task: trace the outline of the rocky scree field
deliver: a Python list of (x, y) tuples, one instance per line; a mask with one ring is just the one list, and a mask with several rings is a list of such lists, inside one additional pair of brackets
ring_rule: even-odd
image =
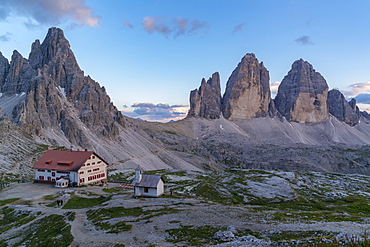
[[(369, 242), (368, 238), (370, 214), (369, 185), (370, 177), (365, 175), (349, 175), (313, 172), (294, 172), (239, 169), (230, 169), (222, 171), (199, 172), (172, 170), (158, 170), (145, 173), (161, 175), (166, 182), (166, 194), (159, 198), (132, 198), (133, 190), (121, 188), (119, 183), (109, 183), (108, 187), (92, 186), (60, 190), (49, 185), (26, 183), (13, 183), (0, 189), (0, 246), (165, 246), (348, 246), (368, 246)], [(111, 179), (124, 181), (131, 180), (134, 175), (132, 170), (110, 170)], [(58, 206), (56, 202), (59, 198), (64, 201), (63, 206)]]

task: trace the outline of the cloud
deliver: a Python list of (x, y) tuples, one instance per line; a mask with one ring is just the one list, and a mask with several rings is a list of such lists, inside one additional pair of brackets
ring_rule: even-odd
[(344, 90), (342, 91), (344, 95), (347, 99), (355, 97), (360, 94), (370, 93), (370, 82), (366, 82), (362, 83), (355, 83), (348, 86), (349, 90)]
[(155, 104), (148, 102), (143, 103), (136, 103), (131, 106), (134, 110), (130, 112), (128, 111), (123, 111), (122, 113), (127, 116), (140, 119), (149, 121), (168, 122), (172, 120), (178, 120), (182, 119), (187, 116), (188, 109), (188, 105), (173, 105), (158, 103), (160, 104)]
[(0, 3), (0, 20), (4, 21), (11, 16), (16, 16), (26, 18), (25, 24), (28, 28), (32, 28), (45, 25), (58, 25), (67, 21), (71, 21), (81, 27), (86, 26), (97, 27), (101, 18), (92, 13), (92, 9), (87, 6), (84, 0), (13, 0), (2, 0)]
[(244, 21), (243, 23), (241, 23), (237, 25), (233, 28), (232, 34), (234, 34), (238, 32), (242, 31), (242, 30), (246, 24)]
[(10, 40), (10, 36), (13, 34), (8, 32), (5, 34), (0, 36), (0, 42), (8, 42)]
[(370, 104), (360, 103), (355, 104), (359, 107), (360, 111), (365, 111), (369, 113), (370, 113)]
[(158, 23), (165, 19), (161, 17), (144, 17), (142, 23), (144, 26), (145, 31), (146, 31), (150, 34), (154, 32), (158, 32), (166, 35), (170, 33), (170, 27), (165, 24)]
[(270, 87), (271, 93), (272, 95), (276, 95), (278, 91), (278, 88), (281, 82), (277, 81), (273, 83), (270, 83)]
[(144, 27), (144, 30), (150, 34), (157, 32), (166, 36), (170, 36), (177, 37), (183, 35), (195, 34), (201, 30), (207, 30), (210, 25), (205, 21), (200, 21), (196, 19), (192, 20), (185, 18), (180, 17), (174, 18), (171, 21), (164, 17), (144, 17), (142, 23)]
[(123, 24), (124, 27), (127, 27), (133, 29), (133, 25), (129, 22), (131, 21), (125, 21)]
[(362, 93), (358, 95), (355, 98), (357, 103), (370, 104), (370, 94), (368, 93)]
[(314, 44), (311, 40), (310, 36), (302, 35), (304, 36), (301, 36), (294, 41), (300, 45), (312, 45)]

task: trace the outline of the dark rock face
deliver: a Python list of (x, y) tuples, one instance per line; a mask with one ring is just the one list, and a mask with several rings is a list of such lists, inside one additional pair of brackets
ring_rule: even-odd
[(289, 121), (294, 121), (302, 123), (315, 123), (327, 120), (329, 116), (328, 111), (327, 102), (328, 86), (322, 75), (314, 70), (311, 64), (301, 59), (293, 63), (292, 68), (284, 78), (279, 87), (277, 95), (275, 99), (275, 104), (279, 112)]
[(32, 45), (29, 60), (25, 59), (15, 50), (8, 70), (6, 66), (7, 62), (0, 55), (0, 76), (8, 74), (1, 89), (2, 93), (11, 95), (23, 92), (27, 94), (26, 100), (13, 108), (12, 117), (23, 129), (32, 134), (41, 135), (44, 129), (60, 129), (71, 143), (86, 147), (86, 131), (90, 131), (99, 137), (113, 138), (119, 134), (119, 126), (125, 127), (124, 118), (111, 101), (104, 88), (88, 76), (84, 76), (83, 72), (79, 67), (70, 46), (61, 29), (55, 28), (50, 28), (46, 37), (42, 44), (37, 39)]
[(190, 96), (190, 109), (188, 115), (189, 116), (204, 118), (209, 119), (216, 119), (220, 118), (221, 114), (221, 99), (220, 78), (218, 72), (216, 72), (206, 81), (203, 77), (200, 88), (191, 91)]
[(22, 56), (16, 49), (13, 53), (10, 64), (10, 67), (5, 81), (0, 91), (5, 94), (16, 94), (25, 93), (29, 91), (31, 79), (35, 76), (36, 72), (32, 68), (26, 59), (22, 57)]
[[(335, 89), (328, 91), (328, 97), (327, 102), (330, 115), (331, 114), (337, 118), (339, 120), (344, 122), (349, 125), (354, 126), (359, 123), (359, 117), (356, 113), (356, 112), (353, 108), (350, 103), (347, 102), (345, 98), (341, 92)], [(355, 107), (357, 107), (355, 103), (357, 102), (353, 102)]]
[(3, 56), (1, 52), (0, 53), (0, 93), (6, 78), (9, 71), (10, 66), (8, 60)]
[(228, 80), (223, 98), (222, 109), (223, 115), (226, 119), (233, 120), (237, 120), (250, 119), (258, 117), (267, 117), (269, 104), (271, 100), (269, 80), (269, 71), (264, 67), (263, 62), (259, 63), (254, 54), (248, 52), (242, 59), (235, 70), (232, 73)]

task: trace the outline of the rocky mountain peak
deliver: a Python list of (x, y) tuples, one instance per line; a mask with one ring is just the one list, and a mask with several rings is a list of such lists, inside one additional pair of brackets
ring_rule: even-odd
[(204, 77), (201, 82), (201, 86), (197, 89), (191, 91), (190, 96), (190, 109), (188, 114), (189, 116), (205, 118), (210, 119), (216, 119), (220, 118), (221, 114), (221, 96), (220, 81), (220, 77), (218, 72), (216, 72), (206, 81)]
[(262, 63), (259, 63), (256, 57), (253, 53), (247, 53), (232, 73), (228, 80), (223, 98), (222, 108), (223, 116), (230, 120), (236, 120), (249, 119), (267, 116), (269, 104), (271, 99), (270, 93), (269, 76), (269, 72)]
[(53, 27), (49, 29), (47, 34), (41, 45), (39, 40), (37, 40), (32, 44), (31, 51), (29, 55), (29, 62), (34, 69), (41, 69), (45, 70), (45, 65), (47, 65), (47, 71), (44, 71), (45, 73), (50, 75), (57, 84), (63, 88), (68, 87), (68, 85), (72, 84), (73, 76), (82, 70), (79, 67), (76, 59), (70, 47), (69, 41), (66, 39), (62, 30), (58, 28)]
[(105, 90), (96, 82), (88, 76), (84, 76), (78, 65), (69, 43), (61, 29), (57, 28), (50, 28), (43, 42), (36, 40), (32, 45), (28, 61), (18, 51), (14, 51), (10, 64), (0, 55), (0, 75), (7, 75), (5, 80), (0, 77), (1, 92), (15, 99), (13, 107), (7, 104), (7, 113), (11, 113), (11, 119), (23, 128), (26, 132), (39, 136), (48, 131), (54, 132), (58, 135), (63, 134), (66, 139), (75, 145), (89, 147), (87, 135), (93, 134), (99, 138), (111, 139), (119, 135), (121, 128), (125, 126), (124, 118), (111, 101)]
[(275, 104), (279, 112), (289, 121), (293, 121), (305, 123), (314, 123), (323, 121), (328, 119), (329, 115), (328, 114), (327, 100), (328, 88), (326, 81), (322, 75), (314, 70), (312, 65), (308, 62), (301, 59), (294, 62), (291, 69), (282, 81), (279, 87), (277, 95), (275, 99)]

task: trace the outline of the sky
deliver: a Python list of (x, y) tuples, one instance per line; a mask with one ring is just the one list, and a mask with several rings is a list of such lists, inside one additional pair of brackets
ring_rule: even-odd
[(17, 50), (27, 59), (32, 43), (35, 39), (43, 40), (49, 28), (53, 26), (63, 29), (80, 66), (85, 73), (105, 87), (113, 102), (126, 115), (150, 121), (163, 121), (176, 120), (185, 117), (188, 109), (190, 91), (199, 87), (202, 78), (208, 79), (214, 72), (220, 72), (222, 93), (231, 74), (245, 53), (255, 53), (259, 61), (263, 61), (270, 74), (272, 97), (275, 96), (278, 85), (290, 69), (293, 62), (301, 58), (311, 63), (315, 69), (323, 75), (331, 89), (337, 88), (349, 99), (361, 94), (358, 100), (361, 110), (370, 110), (370, 98), (365, 94), (370, 94), (370, 16), (368, 12), (370, 8), (370, 1), (366, 0), (347, 1), (341, 0), (182, 0), (134, 0), (0, 0), (0, 51), (10, 60), (13, 50)]

